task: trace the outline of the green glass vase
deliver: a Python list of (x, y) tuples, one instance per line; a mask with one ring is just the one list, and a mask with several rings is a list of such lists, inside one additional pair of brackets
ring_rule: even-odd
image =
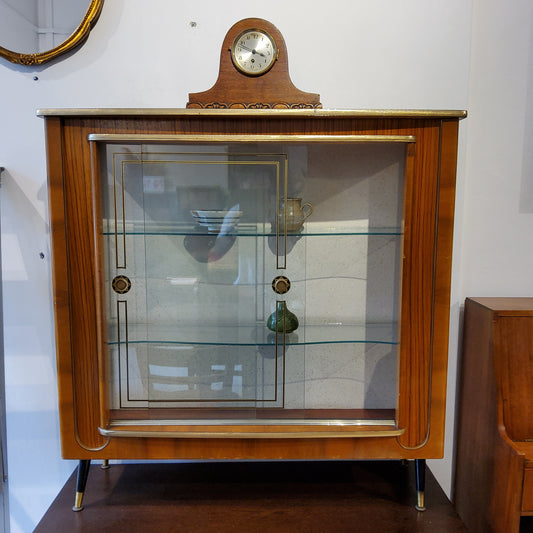
[(287, 308), (285, 301), (278, 301), (276, 309), (269, 317), (267, 321), (267, 327), (272, 331), (279, 333), (290, 333), (294, 331), (298, 328), (299, 324), (298, 317)]

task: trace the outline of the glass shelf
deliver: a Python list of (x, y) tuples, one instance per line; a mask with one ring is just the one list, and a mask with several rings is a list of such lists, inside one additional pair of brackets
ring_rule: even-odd
[[(213, 237), (226, 236), (231, 237), (235, 236), (250, 237), (276, 237), (276, 232), (272, 230), (271, 225), (255, 224), (240, 224), (229, 231), (221, 233), (210, 233), (192, 224), (165, 224), (157, 223), (127, 222), (124, 226), (120, 225), (116, 229), (110, 224), (104, 224), (104, 235), (109, 236), (116, 235), (143, 235), (148, 236), (152, 235), (199, 236)], [(317, 236), (370, 235), (403, 235), (401, 227), (368, 227), (368, 225), (324, 223), (320, 224), (308, 225), (300, 232), (287, 232), (287, 237)], [(281, 238), (284, 233), (280, 233)]]
[[(132, 344), (178, 344), (214, 346), (268, 346), (276, 344), (276, 335), (263, 325), (247, 326), (185, 326), (133, 324), (128, 324), (127, 343)], [(295, 332), (285, 335), (285, 346), (298, 345), (341, 344), (384, 344), (393, 345), (397, 344), (397, 323), (371, 323), (369, 324), (329, 324), (300, 326)], [(119, 343), (117, 336), (117, 328), (110, 328), (108, 344), (115, 345)], [(278, 335), (278, 344), (283, 345), (283, 335)]]

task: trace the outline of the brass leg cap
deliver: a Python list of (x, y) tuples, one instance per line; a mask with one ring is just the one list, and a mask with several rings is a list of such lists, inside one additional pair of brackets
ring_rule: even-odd
[(72, 509), (74, 512), (78, 512), (82, 510), (83, 509), (82, 502), (84, 493), (80, 492), (76, 492), (75, 501), (75, 503)]
[(415, 507), (417, 511), (425, 511), (426, 509), (424, 499), (424, 493), (422, 492), (418, 492), (417, 495), (417, 504)]

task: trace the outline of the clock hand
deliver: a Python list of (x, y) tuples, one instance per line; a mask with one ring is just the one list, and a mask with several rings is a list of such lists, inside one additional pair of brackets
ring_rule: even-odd
[(266, 57), (265, 54), (264, 54), (260, 52), (255, 49), (252, 49), (244, 45), (240, 44), (239, 45), (240, 47), (250, 52), (252, 52), (252, 54), (257, 54), (263, 57)]

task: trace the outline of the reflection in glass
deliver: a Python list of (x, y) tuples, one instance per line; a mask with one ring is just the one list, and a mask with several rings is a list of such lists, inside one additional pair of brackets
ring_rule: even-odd
[[(394, 416), (397, 399), (398, 315), (402, 234), (402, 207), (405, 146), (400, 143), (322, 143), (271, 145), (212, 143), (189, 145), (101, 145), (103, 186), (103, 237), (107, 284), (120, 273), (131, 279), (131, 291), (122, 295), (106, 289), (111, 409), (154, 408), (167, 410), (166, 418), (188, 419), (271, 420), (349, 420), (377, 416), (385, 410)], [(279, 296), (272, 290), (272, 280), (281, 275), (290, 280), (290, 290), (283, 295), (283, 304), (297, 316), (300, 324), (294, 333), (268, 330), (267, 319), (275, 312)], [(313, 206), (313, 213), (293, 235), (279, 224), (287, 198), (303, 198)], [(198, 212), (206, 212), (207, 219), (200, 222)]]
[(50, 60), (80, 44), (88, 35), (92, 26), (97, 20), (103, 5), (103, 0), (0, 0), (0, 55), (12, 62), (29, 65), (39, 64)]

